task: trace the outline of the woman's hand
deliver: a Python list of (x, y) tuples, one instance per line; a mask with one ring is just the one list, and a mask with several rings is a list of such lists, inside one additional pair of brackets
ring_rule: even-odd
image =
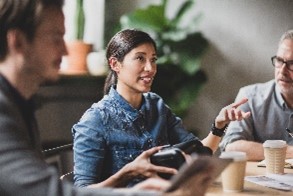
[(247, 118), (252, 114), (249, 112), (244, 112), (238, 108), (241, 105), (247, 102), (249, 100), (246, 98), (244, 98), (238, 102), (233, 103), (221, 109), (220, 113), (219, 114), (216, 118), (215, 120), (215, 124), (216, 128), (220, 129), (224, 127), (225, 125), (229, 124), (230, 121), (235, 121), (235, 120), (239, 121), (245, 118)]
[(138, 190), (145, 189), (149, 190), (162, 191), (167, 189), (171, 184), (172, 183), (168, 180), (163, 179), (158, 177), (159, 178), (149, 178), (145, 180), (144, 181), (139, 183), (133, 187), (134, 190)]
[(116, 176), (116, 180), (119, 181), (119, 185), (123, 184), (132, 179), (135, 177), (143, 177), (148, 178), (152, 177), (159, 178), (158, 174), (156, 173), (161, 173), (176, 174), (177, 170), (175, 169), (161, 166), (157, 166), (151, 163), (150, 160), (150, 156), (155, 153), (159, 151), (162, 147), (154, 147), (150, 149), (143, 152), (133, 161), (127, 164), (113, 176), (112, 177)]
[(177, 170), (176, 169), (160, 166), (153, 165), (150, 161), (150, 156), (157, 152), (162, 148), (160, 147), (154, 147), (141, 153), (133, 162), (129, 163), (122, 168), (123, 169), (127, 171), (127, 174), (129, 177), (142, 176), (149, 178), (150, 177), (157, 177), (157, 173), (163, 173), (176, 174), (177, 172)]

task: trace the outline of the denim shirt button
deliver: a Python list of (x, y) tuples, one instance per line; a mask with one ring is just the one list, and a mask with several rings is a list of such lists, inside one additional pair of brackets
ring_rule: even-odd
[(147, 143), (148, 142), (150, 144), (151, 144), (153, 140), (152, 139), (148, 139)]

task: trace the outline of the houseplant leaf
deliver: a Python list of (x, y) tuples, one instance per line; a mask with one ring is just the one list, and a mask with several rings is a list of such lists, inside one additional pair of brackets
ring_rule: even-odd
[(192, 0), (187, 0), (189, 1), (185, 1), (181, 6), (177, 12), (177, 13), (174, 18), (170, 21), (170, 26), (177, 28), (182, 19), (188, 11), (192, 6), (194, 3), (194, 1)]
[(76, 39), (79, 40), (83, 40), (84, 36), (85, 24), (85, 17), (83, 4), (83, 0), (77, 0), (76, 12), (76, 16), (74, 17), (76, 17), (75, 22), (76, 20)]
[(201, 33), (198, 32), (193, 34), (188, 35), (186, 39), (177, 42), (171, 41), (167, 42), (167, 43), (170, 48), (171, 53), (177, 53), (178, 59), (176, 60), (176, 64), (181, 64), (178, 66), (181, 66), (183, 70), (189, 74), (193, 74), (200, 69), (200, 62), (199, 57), (200, 59), (206, 50), (208, 45), (208, 44), (207, 40), (203, 37)]
[(159, 6), (150, 6), (146, 9), (138, 9), (134, 12), (127, 15), (122, 16), (120, 20), (120, 23), (123, 28), (135, 28), (142, 29), (147, 32), (162, 31), (167, 22), (165, 19), (164, 14), (164, 10), (165, 8), (161, 5)]

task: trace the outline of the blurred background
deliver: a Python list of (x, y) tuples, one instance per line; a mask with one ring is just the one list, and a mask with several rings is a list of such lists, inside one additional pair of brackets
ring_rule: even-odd
[[(198, 94), (189, 106), (183, 118), (186, 128), (194, 132), (201, 138), (205, 137), (209, 131), (211, 124), (221, 108), (233, 102), (240, 87), (257, 82), (265, 82), (273, 78), (274, 69), (269, 58), (275, 54), (279, 39), (283, 32), (293, 27), (293, 1), (287, 0), (196, 0), (182, 21), (183, 26), (191, 23), (194, 17), (200, 14), (200, 19), (195, 29), (207, 40), (208, 46), (201, 58), (201, 68), (204, 72), (207, 79), (200, 89)], [(49, 141), (58, 140), (71, 141), (71, 127), (94, 101), (98, 101), (102, 97), (103, 76), (69, 76), (62, 78), (59, 84), (44, 86), (40, 91), (41, 95), (47, 102), (41, 106), (37, 113), (43, 141)], [(93, 44), (93, 50), (97, 52), (105, 49), (105, 45), (118, 29), (120, 17), (137, 9), (144, 9), (151, 5), (159, 5), (162, 0), (84, 0), (84, 5), (86, 22), (84, 39)], [(74, 28), (74, 16), (76, 2), (72, 0), (67, 0), (64, 9), (66, 20), (66, 40), (72, 39)], [(167, 4), (167, 17), (172, 18), (180, 6), (184, 4), (185, 0), (169, 0)]]

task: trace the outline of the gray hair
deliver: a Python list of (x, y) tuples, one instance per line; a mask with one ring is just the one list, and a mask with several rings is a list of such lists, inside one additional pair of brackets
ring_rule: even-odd
[(288, 39), (293, 40), (293, 29), (286, 31), (281, 37), (279, 42), (279, 46), (284, 40)]

